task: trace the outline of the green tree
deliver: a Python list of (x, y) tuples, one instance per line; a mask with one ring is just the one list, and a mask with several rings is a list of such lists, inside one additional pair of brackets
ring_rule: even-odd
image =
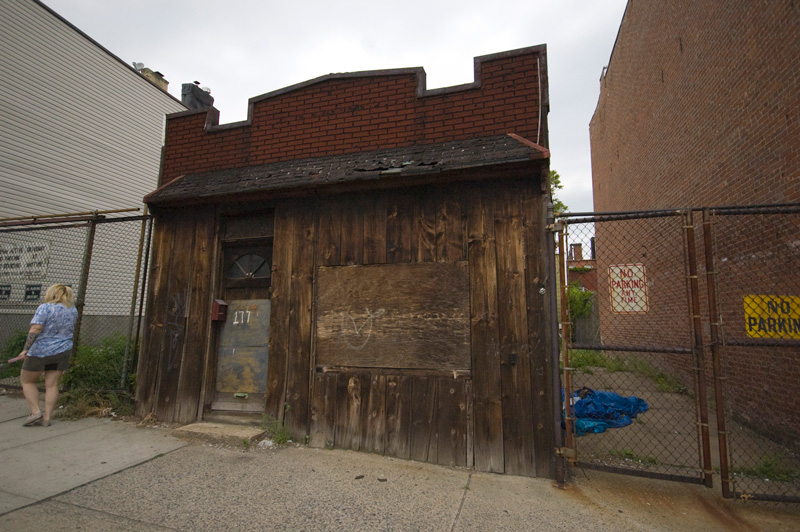
[(553, 204), (554, 211), (557, 213), (563, 213), (568, 211), (568, 207), (556, 196), (556, 191), (564, 188), (560, 180), (560, 176), (557, 171), (551, 169), (549, 174), (550, 180), (551, 195)]

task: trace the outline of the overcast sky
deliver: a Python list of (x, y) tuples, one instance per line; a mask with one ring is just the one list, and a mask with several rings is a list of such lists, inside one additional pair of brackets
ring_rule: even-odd
[(610, 56), (627, 0), (438, 0), (372, 1), (196, 0), (42, 0), (45, 4), (127, 63), (139, 62), (162, 73), (170, 83), (169, 92), (180, 100), (181, 83), (196, 81), (210, 88), (222, 123), (245, 120), (249, 98), (330, 73), (424, 66), (429, 89), (472, 82), (474, 57), (540, 44), (548, 45), (550, 111), (549, 120), (551, 167), (560, 173), (564, 187), (559, 196), (573, 212), (592, 210), (590, 152), (588, 126), (599, 96), (599, 77)]

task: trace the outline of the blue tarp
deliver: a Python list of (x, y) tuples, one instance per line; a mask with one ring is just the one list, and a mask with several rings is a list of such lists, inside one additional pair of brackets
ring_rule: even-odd
[(587, 388), (583, 388), (571, 394), (573, 414), (576, 419), (574, 426), (575, 434), (581, 436), (587, 433), (602, 433), (608, 428), (618, 428), (630, 425), (637, 414), (646, 412), (649, 407), (646, 401), (635, 396), (623, 397), (613, 392), (599, 391)]

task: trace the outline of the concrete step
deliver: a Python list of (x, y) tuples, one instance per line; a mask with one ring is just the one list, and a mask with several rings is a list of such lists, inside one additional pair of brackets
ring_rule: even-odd
[(234, 412), (226, 411), (224, 412), (208, 412), (203, 414), (203, 421), (205, 422), (238, 425), (245, 425), (258, 427), (261, 426), (262, 418), (262, 413), (240, 412)]
[(178, 428), (173, 431), (173, 436), (192, 441), (199, 441), (217, 444), (227, 445), (233, 447), (248, 448), (265, 437), (266, 433), (262, 428), (244, 425), (238, 425), (222, 423), (202, 422), (188, 425)]

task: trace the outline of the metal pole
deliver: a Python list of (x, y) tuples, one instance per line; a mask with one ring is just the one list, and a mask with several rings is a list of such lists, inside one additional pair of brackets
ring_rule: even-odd
[(565, 445), (567, 449), (574, 449), (571, 400), (571, 381), (569, 359), (569, 345), (571, 338), (571, 318), (569, 312), (566, 288), (567, 282), (565, 264), (565, 239), (566, 225), (562, 225), (558, 228), (559, 248), (559, 268), (561, 303), (561, 356), (563, 363), (563, 378), (564, 388), (563, 399), (566, 431), (565, 432)]
[(146, 245), (144, 247), (144, 264), (142, 278), (142, 282), (139, 303), (139, 309), (137, 317), (136, 336), (136, 340), (134, 344), (134, 363), (138, 371), (139, 351), (140, 347), (139, 342), (141, 338), (141, 324), (144, 310), (144, 306), (149, 268), (150, 249), (151, 243), (153, 225), (154, 221), (152, 217), (148, 220)]
[[(552, 339), (551, 353), (553, 406), (553, 417), (555, 436), (555, 448), (560, 451), (564, 445), (563, 431), (561, 425), (563, 399), (559, 364), (559, 353), (557, 307), (557, 295), (558, 285), (556, 280), (555, 247), (555, 221), (552, 203), (548, 202), (547, 207), (547, 226), (549, 230), (546, 234), (546, 249), (548, 260), (549, 281), (546, 288), (549, 292), (550, 310), (550, 335)], [(565, 457), (558, 451), (555, 460), (556, 477), (557, 485), (560, 489), (564, 489), (566, 476)]]
[[(141, 226), (135, 276), (128, 321), (128, 327), (126, 339), (126, 343), (121, 376), (120, 381), (120, 389), (127, 389), (126, 383), (128, 376), (128, 363), (130, 355), (133, 330), (134, 315), (136, 311), (136, 305), (138, 293), (138, 286), (142, 263), (143, 247), (145, 235), (147, 219), (143, 216)], [(145, 205), (144, 215), (146, 216), (147, 212), (147, 208)]]
[(717, 273), (715, 269), (713, 233), (713, 223), (709, 212), (706, 208), (703, 212), (703, 230), (710, 324), (711, 349), (713, 365), (720, 462), (722, 494), (724, 498), (733, 498), (734, 492), (733, 481), (729, 467), (729, 461), (726, 422), (725, 415), (725, 402), (724, 379), (721, 356), (721, 340), (722, 336), (721, 329), (722, 320), (717, 303)]
[(95, 211), (91, 220), (86, 237), (82, 269), (75, 306), (78, 312), (78, 317), (75, 326), (73, 337), (73, 353), (77, 354), (79, 344), (87, 286), (93, 248), (93, 244), (96, 230), (96, 224), (99, 212)]
[(697, 267), (696, 246), (692, 212), (688, 210), (684, 214), (684, 236), (686, 240), (688, 275), (687, 282), (690, 298), (690, 320), (693, 333), (693, 346), (694, 362), (696, 366), (696, 375), (698, 386), (697, 413), (699, 417), (698, 430), (702, 450), (701, 463), (703, 484), (710, 489), (713, 485), (713, 473), (711, 459), (705, 369), (702, 324), (700, 312), (700, 300)]

